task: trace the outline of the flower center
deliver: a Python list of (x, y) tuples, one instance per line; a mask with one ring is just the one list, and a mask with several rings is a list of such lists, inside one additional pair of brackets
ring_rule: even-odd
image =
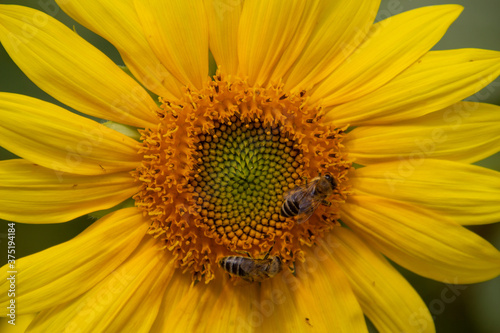
[(236, 116), (232, 116), (229, 121), (221, 123), (215, 120), (212, 134), (206, 133), (198, 135), (199, 144), (195, 154), (198, 164), (190, 178), (190, 183), (194, 188), (194, 199), (200, 208), (199, 213), (203, 217), (202, 223), (206, 233), (218, 243), (230, 248), (236, 246), (243, 249), (248, 249), (266, 239), (282, 235), (285, 218), (279, 214), (284, 192), (289, 189), (288, 185), (293, 184), (299, 177), (301, 166), (296, 143), (290, 138), (290, 134), (278, 125), (266, 127), (261, 121), (243, 122)]
[[(348, 190), (346, 175), (351, 166), (341, 148), (343, 130), (321, 123), (321, 109), (307, 107), (307, 93), (289, 94), (282, 91), (281, 87), (265, 88), (251, 87), (238, 78), (227, 78), (219, 74), (201, 91), (186, 90), (183, 100), (177, 101), (162, 100), (162, 111), (158, 112), (158, 127), (142, 130), (142, 146), (139, 152), (143, 157), (142, 165), (133, 172), (133, 176), (143, 185), (135, 197), (136, 205), (152, 219), (150, 233), (165, 244), (165, 249), (172, 252), (179, 268), (191, 272), (193, 279), (209, 281), (225, 273), (217, 264), (221, 258), (245, 252), (254, 258), (262, 258), (272, 249), (270, 255), (279, 257), (285, 266), (292, 267), (295, 260), (303, 260), (302, 245), (310, 246), (326, 231), (337, 224), (339, 205), (345, 200)], [(284, 217), (280, 212), (287, 192), (297, 186), (302, 186), (321, 174), (329, 174), (336, 183), (335, 191), (327, 199), (329, 205), (320, 205), (308, 220), (299, 224), (295, 216)]]

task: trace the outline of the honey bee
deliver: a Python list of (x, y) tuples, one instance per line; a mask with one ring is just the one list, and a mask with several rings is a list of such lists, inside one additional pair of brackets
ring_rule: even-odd
[(299, 224), (308, 220), (320, 204), (330, 205), (324, 200), (332, 194), (336, 187), (336, 183), (333, 177), (328, 174), (314, 178), (311, 182), (304, 185), (296, 187), (286, 192), (284, 196), (284, 201), (281, 210), (281, 215), (285, 217), (290, 217), (297, 216), (297, 223)]
[(270, 250), (263, 259), (255, 259), (250, 257), (238, 256), (230, 256), (224, 257), (219, 260), (219, 265), (226, 271), (232, 275), (238, 276), (247, 281), (252, 282), (260, 282), (268, 278), (271, 278), (278, 274), (282, 269), (282, 262), (280, 256), (272, 256), (268, 258)]

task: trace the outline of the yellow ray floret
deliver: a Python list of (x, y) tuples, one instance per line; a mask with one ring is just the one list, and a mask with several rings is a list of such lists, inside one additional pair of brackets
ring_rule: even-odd
[(455, 284), (474, 283), (494, 278), (500, 274), (500, 252), (484, 239), (449, 219), (426, 209), (399, 201), (373, 196), (352, 195), (342, 208), (341, 219), (370, 245), (400, 265), (420, 275), (440, 281)]
[[(144, 237), (148, 226), (147, 222), (135, 208), (128, 208), (110, 214), (98, 221), (72, 240), (52, 247), (43, 251), (20, 259), (16, 261), (16, 267), (18, 272), (16, 276), (18, 314), (37, 312), (71, 300), (92, 288), (104, 278), (125, 278), (121, 272), (111, 273), (133, 252)], [(7, 290), (7, 266), (4, 266), (1, 271), (2, 280), (0, 286), (3, 290)], [(5, 292), (0, 297), (0, 304), (4, 309), (9, 301)]]
[(0, 114), (2, 118), (0, 137), (0, 144), (17, 155), (36, 164), (52, 169), (60, 173), (65, 172), (86, 175), (100, 175), (123, 171), (129, 171), (139, 165), (141, 159), (137, 154), (138, 142), (132, 139), (92, 120), (77, 115), (53, 104), (26, 96), (7, 93), (0, 93)]
[[(120, 172), (107, 175), (85, 176), (60, 172), (37, 165), (22, 159), (0, 161), (0, 218), (18, 222), (33, 223), (32, 224), (65, 222), (97, 210), (108, 209), (131, 197), (139, 189), (139, 185), (133, 183), (133, 179), (128, 172)], [(50, 197), (50, 204), (47, 202)]]
[(144, 89), (134, 80), (117, 67), (110, 59), (63, 24), (52, 17), (46, 14), (27, 7), (8, 5), (1, 5), (0, 10), (0, 41), (14, 61), (29, 78), (43, 90), (60, 101), (73, 108), (86, 114), (134, 126), (141, 127), (152, 125), (155, 121), (154, 111), (157, 107), (155, 103)]

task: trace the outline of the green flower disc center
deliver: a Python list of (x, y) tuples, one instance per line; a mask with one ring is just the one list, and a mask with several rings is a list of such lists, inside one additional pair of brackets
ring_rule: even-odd
[(199, 163), (197, 173), (193, 174), (191, 183), (195, 189), (197, 203), (201, 208), (200, 213), (204, 220), (212, 237), (220, 244), (237, 244), (245, 248), (244, 243), (257, 245), (261, 239), (274, 237), (277, 231), (281, 231), (285, 218), (280, 215), (283, 194), (299, 177), (299, 162), (295, 160), (300, 154), (293, 140), (289, 139), (289, 134), (278, 126), (266, 127), (259, 121), (245, 123), (233, 116), (228, 123), (215, 122), (213, 134), (200, 134), (197, 154)]

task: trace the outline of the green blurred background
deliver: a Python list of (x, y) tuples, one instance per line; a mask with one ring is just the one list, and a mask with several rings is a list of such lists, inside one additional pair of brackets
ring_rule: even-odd
[[(403, 269), (399, 269), (416, 289), (429, 307), (435, 321), (437, 332), (464, 332), (495, 333), (500, 332), (500, 278), (456, 290), (457, 296), (455, 300), (446, 302), (453, 292), (446, 284), (422, 278)], [(435, 49), (470, 48), (482, 48), (500, 51), (500, 0), (463, 0), (453, 2), (464, 6), (465, 10), (459, 18), (451, 27), (443, 39), (436, 45)], [(91, 218), (84, 216), (70, 222), (50, 225), (29, 225), (16, 223), (16, 250), (17, 258), (28, 255), (73, 238), (93, 222)], [(123, 64), (118, 52), (105, 40), (87, 30), (64, 14), (51, 0), (13, 0), (9, 1), (1, 0), (1, 4), (17, 4), (36, 8), (50, 14), (71, 28), (76, 30), (78, 34), (103, 51), (118, 64)], [(0, 45), (0, 91), (19, 93), (46, 100), (59, 105), (60, 103), (42, 91), (27, 78), (10, 59), (4, 49)], [(423, 6), (450, 3), (445, 1), (405, 0), (383, 0), (379, 11), (378, 20), (404, 11)], [(473, 227), (472, 230), (484, 237), (500, 249), (500, 224)], [(1, 222), (0, 227), (0, 264), (6, 263), (6, 240), (7, 232), (6, 223)], [(488, 98), (480, 101), (500, 105), (500, 80), (496, 79)], [(500, 153), (476, 164), (500, 171)], [(17, 158), (13, 154), (0, 148), (0, 159)]]

